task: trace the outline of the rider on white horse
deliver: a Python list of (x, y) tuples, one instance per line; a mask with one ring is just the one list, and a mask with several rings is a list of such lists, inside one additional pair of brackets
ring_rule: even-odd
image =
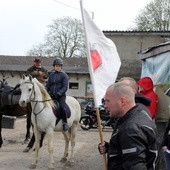
[(54, 71), (52, 72), (51, 73), (48, 79), (46, 86), (46, 88), (50, 95), (53, 100), (57, 100), (60, 106), (60, 114), (63, 121), (63, 131), (67, 131), (68, 130), (67, 117), (65, 109), (66, 102), (65, 104), (66, 96), (66, 92), (68, 88), (68, 76), (62, 69), (63, 64), (63, 60), (59, 58), (55, 58), (53, 62)]

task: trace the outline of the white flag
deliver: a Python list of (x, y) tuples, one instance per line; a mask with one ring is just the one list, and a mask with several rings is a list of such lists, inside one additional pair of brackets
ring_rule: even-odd
[(93, 89), (93, 93), (95, 105), (97, 107), (101, 104), (101, 100), (104, 96), (107, 88), (112, 84), (115, 83), (121, 63), (115, 44), (110, 39), (106, 38), (102, 31), (98, 28), (91, 18), (87, 11), (83, 8), (82, 3), (82, 1), (80, 1), (81, 5), (82, 20), (83, 20), (84, 27), (86, 39), (87, 55), (88, 62), (90, 75), (92, 83)]

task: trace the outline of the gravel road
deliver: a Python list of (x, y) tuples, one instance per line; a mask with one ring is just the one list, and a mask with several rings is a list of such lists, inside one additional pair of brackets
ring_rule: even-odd
[[(77, 134), (75, 152), (75, 163), (71, 165), (68, 163), (61, 163), (60, 160), (63, 154), (64, 148), (64, 139), (62, 133), (55, 132), (54, 143), (54, 150), (55, 170), (104, 170), (104, 161), (103, 156), (99, 155), (98, 151), (97, 146), (100, 140), (98, 129), (91, 129), (87, 131), (82, 130), (79, 126)], [(23, 153), (23, 151), (27, 145), (23, 142), (24, 140), (26, 128), (26, 123), (25, 116), (21, 118), (17, 118), (14, 129), (2, 129), (2, 133), (4, 141), (4, 143), (0, 149), (0, 170), (28, 170), (31, 163), (34, 157), (34, 151), (32, 150), (27, 153)], [(47, 170), (49, 162), (49, 156), (47, 148), (47, 141), (45, 137), (43, 148), (40, 149), (39, 160), (38, 165), (36, 169), (39, 170)], [(111, 135), (112, 129), (108, 127), (103, 130), (103, 136), (104, 140), (108, 141)]]

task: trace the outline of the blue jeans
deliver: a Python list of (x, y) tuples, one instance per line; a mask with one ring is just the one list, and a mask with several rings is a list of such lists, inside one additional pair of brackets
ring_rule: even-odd
[(166, 170), (170, 170), (170, 154), (166, 152), (165, 151), (165, 156), (166, 166)]

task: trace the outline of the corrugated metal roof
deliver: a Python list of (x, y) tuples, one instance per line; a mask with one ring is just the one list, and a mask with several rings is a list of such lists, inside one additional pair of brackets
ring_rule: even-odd
[(141, 60), (151, 57), (155, 56), (159, 54), (166, 53), (164, 52), (170, 51), (170, 41), (167, 41), (167, 42), (156, 45), (152, 47), (150, 47), (140, 52), (141, 56), (140, 55)]
[(118, 36), (122, 35), (120, 36), (133, 36), (131, 35), (136, 36), (142, 36), (140, 35), (147, 36), (160, 36), (165, 37), (163, 36), (168, 37), (170, 37), (170, 31), (109, 31), (107, 30), (102, 32), (107, 36), (110, 35)]

